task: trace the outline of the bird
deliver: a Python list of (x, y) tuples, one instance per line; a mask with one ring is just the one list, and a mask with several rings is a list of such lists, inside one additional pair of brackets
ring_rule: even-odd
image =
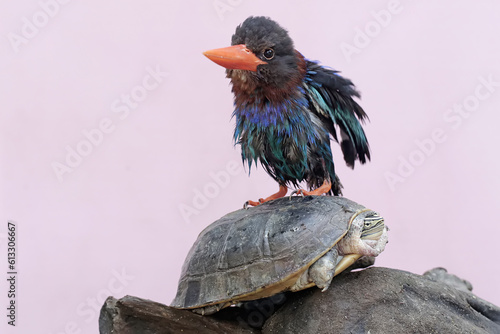
[[(343, 187), (335, 171), (332, 151), (330, 145), (332, 137), (339, 144), (346, 164), (353, 169), (357, 160), (363, 164), (370, 159), (370, 150), (367, 138), (362, 126), (369, 117), (355, 99), (361, 96), (352, 81), (341, 76), (340, 72), (308, 59), (295, 49), (293, 41), (286, 30), (273, 20), (264, 16), (250, 16), (235, 29), (230, 46), (202, 52), (207, 58), (226, 69), (226, 77), (230, 79), (234, 96), (234, 111), (232, 115), (235, 119), (234, 139), (235, 145), (240, 145), (242, 161), (248, 165), (249, 173), (253, 165), (260, 163), (264, 169), (279, 185), (279, 192), (257, 201), (247, 201), (243, 207), (254, 206), (286, 195), (289, 187), (299, 188), (291, 194), (305, 195), (328, 195), (341, 196)], [(306, 183), (309, 190), (301, 189), (300, 183)]]

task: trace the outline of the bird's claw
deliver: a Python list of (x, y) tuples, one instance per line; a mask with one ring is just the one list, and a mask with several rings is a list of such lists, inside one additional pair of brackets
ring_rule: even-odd
[(258, 203), (253, 201), (249, 201), (251, 200), (245, 202), (243, 207), (245, 210), (249, 208), (249, 206), (256, 206), (261, 204), (265, 202), (263, 198), (260, 198), (258, 201)]
[(297, 189), (293, 191), (292, 192), (289, 197), (290, 201), (292, 197), (292, 196), (296, 195), (301, 196), (305, 196), (302, 189)]

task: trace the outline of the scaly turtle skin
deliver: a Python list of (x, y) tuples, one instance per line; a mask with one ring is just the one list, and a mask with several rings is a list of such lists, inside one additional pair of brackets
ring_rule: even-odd
[(211, 314), (238, 302), (258, 299), (271, 296), (282, 291), (297, 291), (316, 285), (324, 291), (329, 287), (333, 277), (341, 272), (362, 256), (376, 256), (383, 251), (387, 242), (387, 229), (382, 218), (376, 213), (344, 197), (313, 196), (276, 199), (258, 206), (250, 210), (238, 210), (223, 217), (209, 226), (201, 233), (189, 252), (182, 269), (177, 294), (171, 306), (180, 309), (189, 309), (201, 314)]

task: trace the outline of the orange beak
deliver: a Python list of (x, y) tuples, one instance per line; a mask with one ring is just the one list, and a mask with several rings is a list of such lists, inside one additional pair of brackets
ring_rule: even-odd
[(234, 69), (247, 70), (257, 72), (257, 66), (263, 64), (268, 64), (260, 59), (251, 51), (243, 44), (223, 48), (210, 50), (202, 53), (211, 60), (219, 65), (224, 67), (228, 69)]

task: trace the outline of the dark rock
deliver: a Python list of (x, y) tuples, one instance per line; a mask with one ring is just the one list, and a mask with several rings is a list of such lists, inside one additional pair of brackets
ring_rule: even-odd
[[(437, 268), (427, 272), (422, 276), (399, 270), (374, 267), (365, 270), (343, 273), (336, 277), (328, 290), (323, 293), (317, 288), (311, 288), (300, 292), (280, 294), (270, 298), (244, 303), (242, 307), (232, 307), (224, 309), (211, 316), (201, 316), (187, 310), (178, 310), (162, 304), (134, 297), (128, 296), (118, 300), (109, 296), (101, 310), (99, 328), (101, 334), (116, 333), (122, 334), (181, 333), (270, 333), (331, 334), (335, 333), (364, 334), (423, 333), (484, 334), (500, 333), (500, 308), (477, 297), (469, 291), (472, 287), (468, 282), (448, 273), (442, 268)], [(262, 331), (254, 328), (263, 326)]]
[(445, 268), (438, 267), (428, 271), (424, 273), (423, 277), (424, 276), (429, 279), (434, 281), (439, 282), (445, 283), (459, 290), (467, 292), (472, 291), (473, 288), (471, 283), (466, 280), (462, 279), (455, 275), (449, 274)]
[(232, 307), (226, 308), (210, 316), (220, 319), (235, 321), (243, 328), (248, 328), (261, 329), (269, 317), (273, 314), (286, 302), (288, 293), (279, 293), (271, 297), (245, 302), (239, 303), (238, 307)]
[(103, 306), (100, 313), (99, 324), (99, 330), (101, 334), (158, 334), (197, 333), (218, 334), (223, 333), (234, 334), (250, 334), (259, 332), (239, 325), (237, 320), (220, 319), (213, 317), (201, 316), (189, 311), (175, 309), (159, 303), (130, 296), (126, 296), (118, 300), (112, 297), (108, 297)]
[[(462, 283), (461, 289), (456, 289), (457, 281), (448, 274), (440, 269), (433, 273), (422, 276), (403, 271), (385, 268), (372, 267), (365, 270), (343, 274), (337, 277), (328, 290), (323, 293), (318, 289), (311, 289), (287, 295), (287, 302), (264, 324), (263, 333), (313, 333), (317, 334), (328, 333), (368, 333), (372, 334), (413, 333), (452, 333), (456, 334), (467, 333), (500, 333), (500, 309), (468, 292), (465, 281), (459, 279)], [(450, 280), (455, 283), (450, 285)]]

